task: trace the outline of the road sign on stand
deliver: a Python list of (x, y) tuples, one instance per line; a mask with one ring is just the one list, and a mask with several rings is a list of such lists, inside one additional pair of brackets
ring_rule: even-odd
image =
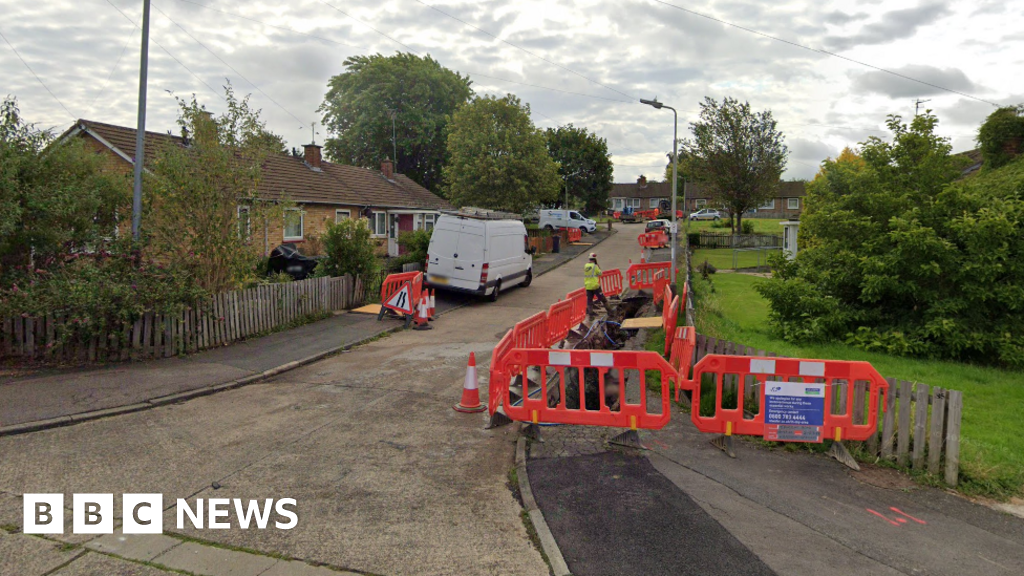
[(397, 312), (401, 312), (407, 315), (412, 315), (414, 310), (412, 296), (411, 284), (407, 280), (387, 301), (383, 303), (383, 307)]
[(825, 405), (825, 384), (768, 381), (764, 383), (765, 397), (765, 440), (776, 441), (821, 443)]

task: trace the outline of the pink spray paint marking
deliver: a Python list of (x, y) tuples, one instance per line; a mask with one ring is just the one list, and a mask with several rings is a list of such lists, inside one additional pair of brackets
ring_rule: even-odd
[(877, 516), (881, 518), (892, 525), (898, 527), (902, 525), (897, 522), (892, 520), (880, 513), (874, 510), (865, 508), (868, 512)]
[(902, 524), (904, 524), (908, 521), (906, 519), (902, 518), (896, 518), (896, 521)]
[(914, 517), (894, 507), (890, 507), (890, 511), (891, 510), (908, 518), (918, 523), (924, 525), (928, 523), (920, 519)]

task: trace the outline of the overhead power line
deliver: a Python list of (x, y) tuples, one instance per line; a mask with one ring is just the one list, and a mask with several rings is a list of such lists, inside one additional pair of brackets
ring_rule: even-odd
[(751, 33), (765, 38), (809, 51), (840, 59), (897, 77), (961, 96), (998, 107), (998, 104), (972, 95), (925, 81), (894, 71), (851, 58), (826, 50), (811, 47), (752, 29), (703, 13), (667, 2), (663, 0), (653, 0), (654, 2), (703, 18)]
[(103, 94), (111, 78), (115, 72), (120, 62), (123, 58), (131, 41), (134, 37), (135, 32), (139, 29), (137, 26), (133, 26), (125, 42), (117, 60), (116, 60), (107, 76), (99, 88), (96, 96), (90, 104), (89, 109), (93, 108), (98, 100)]
[(304, 122), (289, 110), (264, 91), (256, 84), (228, 63), (176, 21), (169, 16), (156, 5), (152, 6), (165, 18), (180, 29), (194, 41), (206, 50), (219, 61), (248, 83), (261, 94), (301, 124), (299, 128), (304, 128)]
[(38, 75), (21, 55), (14, 46), (3, 33), (0, 29), (0, 36), (11, 49), (17, 57), (35, 78), (51, 96), (72, 119), (76, 119), (75, 115), (71, 113), (58, 97), (54, 94), (42, 79)]
[(420, 0), (415, 0), (420, 4), (448, 17), (474, 29), (490, 37), (525, 53), (577, 76), (597, 85), (617, 93), (629, 99), (630, 103), (636, 99), (631, 95), (601, 82), (588, 77), (570, 68), (539, 55), (513, 43), (499, 37), (483, 29), (438, 8)]

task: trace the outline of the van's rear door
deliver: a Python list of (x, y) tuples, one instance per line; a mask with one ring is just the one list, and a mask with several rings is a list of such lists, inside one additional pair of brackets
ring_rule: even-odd
[(435, 225), (428, 251), (429, 264), (427, 281), (437, 285), (450, 285), (457, 288), (477, 290), (483, 258), (484, 242), (483, 225), (480, 221), (450, 216), (442, 216)]
[(456, 255), (453, 259), (453, 269), (452, 276), (453, 284), (462, 288), (474, 289), (478, 288), (482, 266), (485, 260), (485, 226), (482, 221), (469, 219), (461, 219), (462, 225), (459, 236)]

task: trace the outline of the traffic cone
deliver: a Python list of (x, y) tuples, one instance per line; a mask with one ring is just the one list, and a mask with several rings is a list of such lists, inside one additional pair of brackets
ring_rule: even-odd
[(432, 328), (428, 323), (428, 296), (424, 293), (421, 297), (417, 310), (415, 321), (416, 321), (416, 326), (412, 329), (417, 330), (431, 330)]
[(486, 407), (480, 403), (475, 357), (475, 353), (471, 352), (469, 359), (463, 390), (461, 401), (453, 407), (455, 411), (466, 413), (473, 413), (485, 411)]
[(428, 317), (429, 321), (433, 321), (436, 312), (435, 291), (434, 289), (431, 289), (429, 293), (429, 313)]

